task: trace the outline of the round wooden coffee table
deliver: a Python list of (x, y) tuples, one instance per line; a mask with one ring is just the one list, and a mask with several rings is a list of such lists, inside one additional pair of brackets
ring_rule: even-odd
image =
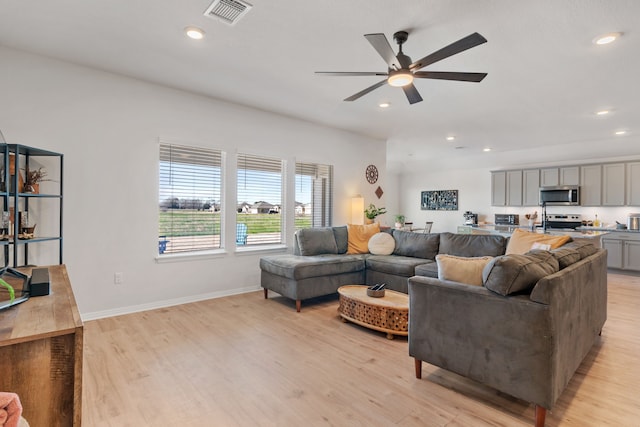
[(385, 296), (380, 298), (369, 297), (366, 292), (367, 285), (347, 285), (339, 288), (339, 305), (338, 312), (344, 322), (350, 321), (359, 325), (378, 331), (386, 332), (388, 339), (393, 339), (395, 335), (408, 336), (408, 321), (409, 299), (407, 294), (389, 290), (385, 290)]

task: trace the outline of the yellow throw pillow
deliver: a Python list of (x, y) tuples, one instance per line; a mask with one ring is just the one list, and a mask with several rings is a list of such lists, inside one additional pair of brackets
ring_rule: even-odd
[(558, 248), (571, 240), (571, 236), (565, 235), (555, 236), (544, 234), (525, 231), (517, 228), (510, 237), (506, 250), (506, 255), (513, 254), (524, 254), (530, 251), (535, 243), (550, 244), (550, 249), (554, 249)]
[(368, 242), (371, 237), (380, 231), (380, 226), (377, 222), (372, 224), (364, 225), (347, 224), (348, 234), (348, 247), (347, 254), (359, 254), (368, 253)]
[(483, 282), (483, 268), (494, 258), (490, 256), (476, 257), (461, 257), (443, 254), (436, 255), (438, 274), (438, 279), (442, 280), (446, 280), (478, 286), (482, 286)]

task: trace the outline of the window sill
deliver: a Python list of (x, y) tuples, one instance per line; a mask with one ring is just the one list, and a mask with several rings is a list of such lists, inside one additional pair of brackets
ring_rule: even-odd
[(171, 254), (160, 255), (156, 255), (155, 259), (157, 263), (168, 263), (172, 262), (193, 261), (210, 259), (217, 258), (221, 258), (229, 254), (225, 249), (219, 249), (217, 250), (206, 251), (198, 252), (191, 252)]
[(266, 245), (244, 246), (240, 246), (236, 247), (235, 253), (239, 255), (262, 253), (277, 252), (282, 252), (287, 250), (287, 246), (283, 244), (275, 244), (273, 245)]

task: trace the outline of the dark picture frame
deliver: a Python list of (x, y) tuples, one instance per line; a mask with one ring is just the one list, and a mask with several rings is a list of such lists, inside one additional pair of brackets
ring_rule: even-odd
[(433, 191), (421, 191), (421, 210), (458, 210), (458, 190), (437, 190)]

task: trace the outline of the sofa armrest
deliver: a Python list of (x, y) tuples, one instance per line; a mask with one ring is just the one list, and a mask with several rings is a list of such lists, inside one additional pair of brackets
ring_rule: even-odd
[(415, 276), (409, 279), (409, 352), (410, 356), (478, 381), (514, 396), (547, 408), (551, 407), (550, 379), (552, 375), (553, 335), (549, 306), (531, 301), (527, 295), (500, 296), (483, 287), (463, 284), (425, 277)]

